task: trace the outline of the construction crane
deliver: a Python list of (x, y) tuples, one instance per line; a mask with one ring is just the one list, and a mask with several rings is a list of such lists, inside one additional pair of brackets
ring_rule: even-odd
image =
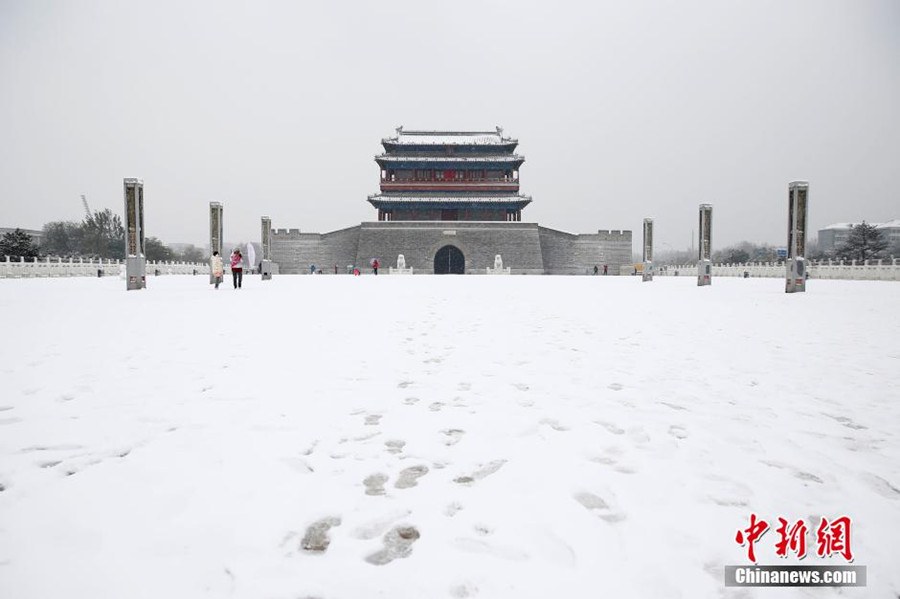
[(81, 200), (87, 216), (87, 218), (91, 218), (92, 214), (90, 209), (85, 195), (81, 193)]

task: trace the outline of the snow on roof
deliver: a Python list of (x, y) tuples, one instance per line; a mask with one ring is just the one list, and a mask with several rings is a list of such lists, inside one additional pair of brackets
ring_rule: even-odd
[(400, 156), (394, 155), (382, 154), (375, 157), (375, 161), (394, 162), (430, 162), (441, 163), (450, 162), (471, 163), (498, 162), (507, 163), (511, 162), (524, 161), (524, 157), (516, 154), (504, 154), (474, 157), (452, 156), (442, 156), (438, 157), (432, 156)]
[[(868, 224), (878, 229), (900, 228), (900, 219), (895, 219), (884, 223), (877, 223), (869, 222)], [(849, 230), (861, 223), (835, 223), (818, 230)]]
[(449, 131), (427, 130), (416, 130), (404, 131), (402, 126), (396, 129), (397, 135), (389, 138), (384, 138), (381, 142), (402, 145), (507, 145), (511, 143), (517, 143), (517, 140), (503, 136), (503, 129), (498, 126), (495, 131)]
[(532, 201), (531, 196), (523, 195), (481, 196), (392, 196), (380, 194), (376, 194), (368, 197), (368, 201), (373, 202), (410, 203), (519, 203), (523, 202), (527, 204)]
[(900, 219), (896, 219), (880, 224), (876, 224), (875, 227), (879, 229), (900, 228)]

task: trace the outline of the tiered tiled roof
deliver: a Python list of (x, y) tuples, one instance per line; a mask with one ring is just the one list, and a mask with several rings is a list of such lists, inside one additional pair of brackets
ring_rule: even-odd
[(495, 131), (405, 131), (399, 126), (395, 136), (382, 139), (385, 152), (374, 157), (381, 170), (380, 193), (368, 197), (368, 201), (379, 210), (379, 219), (418, 218), (436, 209), (452, 211), (464, 209), (466, 219), (482, 218), (489, 221), (505, 217), (514, 220), (520, 219), (522, 208), (531, 202), (531, 197), (520, 195), (518, 171), (525, 158), (514, 153), (518, 141), (504, 136), (502, 128), (497, 127)]
[(446, 146), (469, 145), (484, 146), (518, 144), (517, 140), (503, 136), (501, 127), (497, 127), (495, 131), (435, 131), (417, 130), (404, 131), (402, 126), (397, 128), (397, 136), (383, 139), (381, 143), (402, 146), (408, 145), (431, 146)]
[(472, 156), (449, 155), (447, 156), (415, 156), (386, 154), (382, 154), (375, 157), (375, 160), (380, 163), (404, 163), (408, 162), (435, 163), (468, 163), (472, 164), (489, 162), (520, 163), (524, 162), (524, 157), (516, 154), (495, 154)]

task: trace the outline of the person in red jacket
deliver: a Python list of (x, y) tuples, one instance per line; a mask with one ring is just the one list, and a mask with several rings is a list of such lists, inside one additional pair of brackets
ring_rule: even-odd
[(372, 264), (374, 275), (378, 275), (379, 262), (376, 258)]
[(233, 284), (235, 289), (240, 289), (242, 285), (243, 258), (240, 249), (235, 248), (231, 256), (231, 267), (233, 278)]

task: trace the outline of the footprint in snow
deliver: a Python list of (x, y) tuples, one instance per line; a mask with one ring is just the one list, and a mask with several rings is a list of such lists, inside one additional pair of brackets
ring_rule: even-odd
[(414, 526), (406, 525), (402, 525), (394, 528), (384, 535), (383, 542), (384, 548), (370, 555), (365, 558), (368, 563), (375, 565), (385, 565), (396, 559), (407, 558), (412, 552), (412, 545), (420, 536), (419, 532)]
[(688, 437), (688, 433), (684, 427), (679, 425), (671, 425), (668, 430), (668, 434), (678, 439), (684, 439)]
[(366, 488), (365, 493), (368, 495), (376, 496), (385, 494), (384, 485), (387, 481), (389, 477), (382, 473), (376, 473), (371, 475), (370, 475), (364, 479), (363, 483)]
[(385, 445), (390, 453), (397, 454), (401, 452), (406, 444), (406, 442), (401, 440), (385, 440)]
[(364, 424), (370, 426), (378, 425), (382, 415), (370, 414), (365, 417)]
[(457, 584), (450, 587), (449, 592), (451, 597), (455, 599), (464, 599), (476, 596), (478, 593), (478, 588), (474, 583), (468, 582)]
[(450, 446), (457, 444), (462, 438), (462, 437), (466, 432), (460, 429), (445, 429), (447, 430), (440, 431), (447, 437), (444, 442), (445, 445)]
[(625, 519), (624, 514), (613, 511), (607, 502), (600, 497), (590, 492), (580, 492), (573, 495), (575, 500), (589, 511), (596, 512), (600, 518), (608, 522), (613, 523), (619, 522)]
[(615, 382), (608, 385), (609, 390), (610, 389), (616, 391), (622, 390), (625, 387), (620, 383)]
[(419, 398), (415, 397), (408, 397), (403, 400), (404, 404), (408, 405), (412, 405), (416, 404), (419, 400)]
[(507, 461), (502, 459), (500, 460), (495, 460), (481, 467), (470, 475), (457, 477), (454, 482), (465, 485), (470, 485), (479, 480), (481, 480), (497, 472)]
[(395, 484), (395, 488), (402, 489), (409, 488), (417, 486), (417, 480), (427, 474), (429, 470), (427, 466), (421, 465), (409, 467), (400, 472), (398, 479)]
[(433, 403), (429, 405), (429, 410), (432, 411), (440, 411), (442, 408), (444, 404), (441, 402), (433, 402)]
[(316, 440), (301, 454), (307, 456), (311, 455), (314, 451), (320, 440)]
[(880, 495), (889, 499), (900, 499), (900, 489), (887, 480), (877, 475), (866, 472), (860, 474), (860, 476), (865, 483), (874, 491)]
[(369, 521), (357, 527), (351, 532), (351, 536), (357, 539), (364, 540), (371, 540), (384, 533), (394, 522), (407, 517), (411, 514), (410, 510), (400, 509), (402, 510), (395, 510), (377, 518)]
[(327, 549), (331, 541), (328, 532), (332, 527), (338, 526), (342, 523), (340, 517), (328, 517), (320, 520), (309, 526), (301, 542), (301, 550), (314, 553), (324, 553)]
[(554, 430), (562, 432), (570, 430), (567, 426), (561, 424), (555, 419), (544, 418), (540, 420), (540, 424), (548, 426)]
[(822, 414), (836, 421), (842, 425), (848, 428), (855, 430), (864, 430), (868, 427), (856, 423), (851, 419), (847, 417), (843, 416), (835, 416), (828, 414), (824, 413)]
[(599, 425), (606, 429), (609, 432), (616, 435), (620, 435), (624, 434), (625, 430), (612, 423), (604, 421), (594, 421), (594, 423)]
[(314, 470), (306, 461), (301, 458), (295, 457), (284, 457), (280, 461), (296, 472), (303, 474), (314, 472)]

